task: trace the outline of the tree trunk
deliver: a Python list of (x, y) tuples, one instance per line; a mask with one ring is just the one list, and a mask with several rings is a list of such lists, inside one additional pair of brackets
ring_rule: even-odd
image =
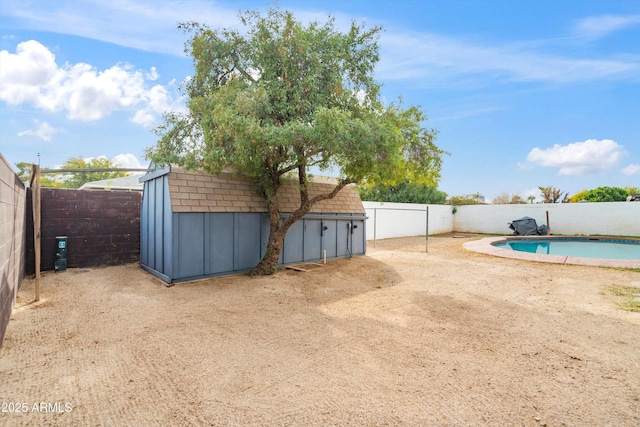
[(266, 252), (259, 264), (250, 271), (250, 276), (269, 275), (277, 271), (279, 257), (282, 249), (285, 236), (290, 227), (298, 220), (308, 213), (310, 206), (305, 208), (301, 208), (291, 213), (284, 221), (280, 222), (280, 213), (276, 203), (272, 203), (270, 208), (270, 230)]
[(274, 227), (273, 222), (270, 225), (270, 230), (266, 252), (264, 256), (256, 267), (253, 268), (250, 272), (250, 276), (256, 276), (269, 275), (275, 273), (277, 269), (278, 262), (282, 248), (284, 239), (286, 232), (282, 227)]
[(281, 223), (279, 208), (275, 202), (270, 204), (269, 210), (270, 222), (270, 228), (266, 251), (266, 253), (257, 266), (250, 271), (250, 275), (253, 276), (270, 275), (276, 272), (279, 258), (283, 246), (284, 238), (290, 226), (289, 224)]
[(301, 193), (302, 202), (300, 208), (293, 212), (281, 222), (280, 217), (279, 205), (274, 201), (275, 197), (268, 203), (269, 207), (270, 229), (266, 253), (257, 266), (252, 269), (249, 274), (252, 276), (271, 275), (277, 271), (279, 257), (282, 249), (285, 236), (290, 227), (298, 220), (308, 213), (317, 202), (327, 199), (332, 199), (343, 187), (352, 182), (344, 181), (335, 187), (331, 193), (321, 194), (309, 200), (305, 191)]

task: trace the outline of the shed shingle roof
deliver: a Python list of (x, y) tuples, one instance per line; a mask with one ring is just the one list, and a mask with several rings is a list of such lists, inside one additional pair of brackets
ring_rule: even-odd
[[(227, 174), (213, 175), (201, 172), (188, 171), (173, 166), (169, 175), (169, 187), (173, 212), (268, 212), (264, 197), (258, 193), (256, 186), (251, 178), (236, 174)], [(346, 186), (332, 199), (324, 200), (313, 206), (312, 212), (319, 213), (355, 213), (362, 214), (366, 213), (358, 193), (354, 186)], [(292, 212), (300, 206), (300, 196), (296, 181), (286, 180), (279, 191), (278, 200), (280, 211), (284, 213)], [(336, 185), (326, 182), (314, 182), (309, 189), (310, 198), (322, 193), (331, 192)]]

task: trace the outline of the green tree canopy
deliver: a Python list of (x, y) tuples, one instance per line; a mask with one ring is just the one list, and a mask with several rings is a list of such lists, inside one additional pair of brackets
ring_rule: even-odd
[[(193, 78), (185, 84), (188, 114), (172, 113), (165, 115), (165, 123), (156, 129), (159, 139), (157, 146), (147, 149), (147, 157), (158, 163), (168, 163), (219, 174), (227, 165), (254, 179), (267, 201), (270, 219), (270, 232), (266, 254), (253, 274), (270, 274), (275, 270), (285, 234), (291, 225), (309, 211), (316, 202), (333, 197), (347, 185), (367, 180), (380, 183), (396, 183), (407, 177), (415, 182), (436, 183), (439, 177), (442, 151), (435, 144), (436, 132), (423, 126), (426, 116), (418, 107), (405, 108), (401, 103), (384, 106), (380, 100), (380, 87), (373, 77), (374, 68), (379, 58), (378, 37), (380, 27), (367, 29), (353, 22), (346, 34), (336, 30), (332, 16), (324, 23), (315, 22), (305, 25), (295, 19), (291, 12), (271, 9), (264, 15), (250, 11), (241, 12), (240, 18), (247, 31), (227, 29), (214, 30), (197, 23), (182, 24), (178, 27), (191, 35), (185, 50), (193, 58), (195, 70)], [(290, 173), (296, 175), (300, 190), (300, 207), (282, 220), (276, 197), (285, 176)], [(307, 191), (313, 179), (308, 175), (311, 167), (324, 171), (335, 170), (339, 175), (339, 182), (331, 192), (310, 198)]]
[[(79, 172), (44, 174), (40, 177), (41, 186), (45, 187), (64, 188), (78, 188), (88, 182), (110, 179), (127, 176), (127, 172), (112, 171), (110, 172), (96, 172), (88, 171), (86, 172)], [(69, 158), (59, 169), (97, 169), (118, 168), (120, 164), (115, 160), (111, 160), (104, 157), (90, 159), (86, 160), (79, 156)], [(28, 182), (33, 164), (25, 162), (20, 162), (15, 165), (18, 169), (18, 176), (24, 182)]]
[[(127, 176), (128, 172), (72, 172), (74, 173), (62, 174), (63, 183), (63, 187), (68, 188), (78, 188), (88, 182), (117, 178)], [(118, 161), (108, 159), (103, 157), (86, 160), (81, 157), (72, 157), (64, 163), (60, 169), (87, 169), (110, 168), (119, 168)]]
[(579, 192), (574, 194), (570, 197), (570, 202), (573, 203), (578, 202), (582, 200), (584, 200), (585, 195), (587, 194), (589, 190), (583, 190)]
[(479, 204), (479, 201), (482, 195), (478, 193), (472, 194), (455, 195), (446, 200), (446, 204), (457, 206), (464, 205), (474, 205)]
[(438, 204), (442, 204), (446, 201), (447, 194), (438, 190), (437, 187), (421, 183), (413, 183), (406, 180), (404, 180), (396, 185), (385, 185), (381, 184), (371, 185), (359, 185), (358, 189), (361, 199), (367, 201), (407, 203)]
[(586, 190), (576, 194), (572, 199), (573, 202), (575, 197), (577, 201), (585, 200), (591, 202), (602, 202), (625, 201), (629, 193), (626, 189), (615, 187), (607, 187), (605, 186), (590, 190)]
[[(29, 182), (33, 164), (28, 162), (20, 162), (15, 164), (18, 170), (18, 176), (21, 181), (28, 184)], [(57, 180), (55, 176), (42, 175), (40, 178), (40, 183), (41, 187), (52, 188), (59, 188), (63, 186), (63, 182)]]

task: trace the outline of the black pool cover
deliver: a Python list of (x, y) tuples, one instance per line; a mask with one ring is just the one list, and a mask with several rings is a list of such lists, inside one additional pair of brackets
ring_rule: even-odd
[(538, 226), (535, 219), (528, 217), (524, 217), (513, 221), (508, 225), (510, 229), (514, 230), (514, 235), (547, 235), (547, 228), (545, 224)]

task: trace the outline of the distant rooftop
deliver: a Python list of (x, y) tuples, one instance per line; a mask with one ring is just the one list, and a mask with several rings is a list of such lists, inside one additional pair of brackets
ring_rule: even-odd
[(124, 191), (143, 191), (144, 184), (139, 182), (139, 179), (142, 174), (132, 174), (128, 176), (118, 178), (114, 178), (90, 182), (84, 184), (78, 189), (85, 190), (101, 190)]

